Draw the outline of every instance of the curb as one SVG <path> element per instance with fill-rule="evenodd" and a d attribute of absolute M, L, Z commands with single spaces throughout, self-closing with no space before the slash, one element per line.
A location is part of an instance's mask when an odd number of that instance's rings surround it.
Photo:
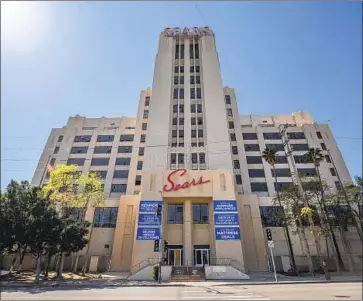
<path fill-rule="evenodd" d="M 229 283 L 222 284 L 218 284 L 212 286 L 230 286 L 249 285 L 266 285 L 295 284 L 310 284 L 329 283 L 346 283 L 353 282 L 362 283 L 362 280 L 353 279 L 351 280 L 317 280 L 297 281 L 286 281 L 270 282 L 272 281 L 266 282 L 248 282 L 234 283 L 228 284 Z"/>

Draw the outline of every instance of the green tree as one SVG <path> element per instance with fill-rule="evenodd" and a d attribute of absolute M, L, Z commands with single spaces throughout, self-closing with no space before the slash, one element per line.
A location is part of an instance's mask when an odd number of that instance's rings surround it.
<path fill-rule="evenodd" d="M 267 163 L 272 167 L 274 175 L 275 183 L 276 198 L 279 206 L 284 210 L 280 200 L 279 193 L 278 185 L 277 176 L 275 165 L 277 161 L 277 157 L 276 155 L 277 151 L 275 149 L 271 149 L 266 147 L 263 152 L 262 156 Z M 288 244 L 288 249 L 291 267 L 293 271 L 298 274 L 298 271 L 296 265 L 293 248 L 289 231 L 289 228 L 287 224 L 286 219 L 283 214 L 281 217 L 282 222 L 285 236 Z"/>
<path fill-rule="evenodd" d="M 85 174 L 81 174 L 81 171 L 77 165 L 63 165 L 59 164 L 50 173 L 50 178 L 46 185 L 43 188 L 43 193 L 50 195 L 51 200 L 55 202 L 62 213 L 67 208 L 79 208 L 83 209 L 83 215 L 82 219 L 85 220 L 87 209 L 103 205 L 105 201 L 102 182 L 99 176 L 96 172 L 89 172 Z M 85 273 L 89 256 L 89 246 L 87 243 L 86 258 L 85 263 L 82 268 L 82 272 Z M 88 239 L 91 240 L 93 229 L 93 224 L 91 222 Z M 77 254 L 73 270 L 76 271 L 78 264 L 78 260 L 79 256 Z M 64 253 L 60 262 L 60 270 L 62 269 L 62 265 Z"/>
<path fill-rule="evenodd" d="M 326 204 L 323 184 L 320 171 L 320 167 L 321 163 L 324 159 L 324 155 L 319 148 L 310 148 L 308 152 L 304 155 L 306 162 L 312 162 L 314 165 L 318 179 L 318 182 L 316 186 L 320 192 L 320 197 L 318 201 L 320 208 L 322 212 L 324 221 L 326 221 L 330 232 L 330 235 L 332 239 L 337 257 L 338 263 L 338 269 L 344 269 L 344 265 L 339 248 L 335 235 L 332 223 L 331 223 L 330 219 L 326 218 L 327 214 L 328 214 Z"/>

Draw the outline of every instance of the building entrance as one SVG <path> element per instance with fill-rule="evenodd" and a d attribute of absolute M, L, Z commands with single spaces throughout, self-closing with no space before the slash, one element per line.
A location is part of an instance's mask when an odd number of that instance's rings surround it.
<path fill-rule="evenodd" d="M 182 266 L 183 264 L 183 251 L 182 246 L 176 245 L 177 246 L 170 245 L 168 246 L 167 255 L 167 263 L 168 265 L 177 266 Z"/>
<path fill-rule="evenodd" d="M 202 266 L 209 265 L 210 259 L 210 253 L 209 246 L 195 246 L 194 249 L 194 261 L 193 259 L 194 266 Z"/>

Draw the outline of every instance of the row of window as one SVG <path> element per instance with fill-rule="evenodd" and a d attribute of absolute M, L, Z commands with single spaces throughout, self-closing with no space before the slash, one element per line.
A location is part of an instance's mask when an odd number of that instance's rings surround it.
<path fill-rule="evenodd" d="M 92 158 L 91 162 L 91 166 L 108 166 L 109 164 L 109 159 L 111 158 Z M 83 166 L 85 162 L 86 159 L 84 158 L 69 158 L 67 161 L 67 165 L 74 165 Z M 116 158 L 115 165 L 128 166 L 130 165 L 131 159 L 132 158 Z"/>
<path fill-rule="evenodd" d="M 291 143 L 290 146 L 292 150 L 297 151 L 307 151 L 310 149 L 309 148 L 308 144 L 295 144 Z M 260 145 L 258 144 L 244 144 L 244 148 L 246 152 L 249 151 L 260 151 Z M 284 151 L 284 147 L 283 144 L 266 144 L 266 148 L 274 149 L 277 151 Z M 236 135 L 233 133 L 231 133 L 230 136 L 231 141 L 236 141 Z"/>
<path fill-rule="evenodd" d="M 276 132 L 272 133 L 263 133 L 263 136 L 265 140 L 281 140 L 281 136 L 280 133 Z M 287 135 L 289 139 L 306 139 L 305 134 L 302 132 L 288 132 Z M 258 140 L 257 134 L 255 133 L 242 133 L 243 139 L 246 140 Z"/>
<path fill-rule="evenodd" d="M 199 59 L 199 45 L 197 44 L 189 44 L 189 55 L 190 59 Z M 185 53 L 185 45 L 183 44 L 177 44 L 175 47 L 175 59 L 184 59 Z"/>
<path fill-rule="evenodd" d="M 94 149 L 94 154 L 110 154 L 112 150 L 112 146 L 96 146 Z M 70 153 L 71 154 L 86 154 L 88 150 L 87 146 L 83 147 L 72 147 Z M 132 146 L 118 146 L 118 153 L 132 153 Z M 143 156 L 144 154 L 144 147 L 140 147 L 139 150 L 139 156 Z M 57 154 L 59 151 L 59 147 L 55 147 L 54 154 Z"/>
<path fill-rule="evenodd" d="M 184 130 L 178 130 L 180 131 L 174 130 L 172 130 L 172 138 L 180 137 L 184 137 Z M 192 138 L 196 138 L 197 136 L 197 131 L 198 133 L 198 137 L 203 137 L 203 130 L 197 130 L 199 131 L 193 130 L 191 130 L 191 136 Z"/>
<path fill-rule="evenodd" d="M 202 98 L 201 93 L 201 89 L 200 87 L 194 88 L 196 87 L 191 87 L 190 90 L 190 99 L 200 99 Z M 174 88 L 173 93 L 173 99 L 184 99 L 184 88 Z"/>
<path fill-rule="evenodd" d="M 190 66 L 190 73 L 199 73 L 200 71 L 200 66 Z M 184 73 L 184 66 L 175 66 L 174 69 L 174 73 Z"/>
<path fill-rule="evenodd" d="M 203 118 L 201 117 L 191 117 L 191 125 L 203 125 Z M 174 117 L 172 120 L 172 125 L 178 125 L 178 121 L 179 121 L 179 125 L 184 125 L 184 118 L 180 117 L 181 118 Z"/>
<path fill-rule="evenodd" d="M 190 76 L 190 84 L 194 85 L 195 84 L 200 84 L 201 82 L 200 76 L 198 75 L 196 76 Z M 174 76 L 174 83 L 175 85 L 180 84 L 184 85 L 184 76 Z"/>
<path fill-rule="evenodd" d="M 114 140 L 114 135 L 98 135 L 97 138 L 97 142 L 113 142 Z M 75 136 L 74 141 L 75 143 L 80 142 L 90 142 L 92 137 L 92 135 L 84 135 L 80 136 Z M 120 135 L 120 142 L 130 142 L 134 141 L 134 135 L 130 134 L 126 135 Z M 147 123 L 142 123 L 142 130 L 146 130 L 147 128 Z M 144 142 L 146 141 L 141 141 L 146 139 L 146 135 L 141 135 L 140 141 L 140 142 Z M 60 142 L 59 140 L 58 138 L 58 142 Z M 62 137 L 64 136 L 59 136 Z"/>

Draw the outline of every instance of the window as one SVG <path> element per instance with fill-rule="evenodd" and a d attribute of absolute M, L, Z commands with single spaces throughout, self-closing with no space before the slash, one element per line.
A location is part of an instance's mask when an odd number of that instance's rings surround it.
<path fill-rule="evenodd" d="M 231 133 L 230 136 L 230 140 L 232 141 L 236 141 L 236 135 L 233 133 Z"/>
<path fill-rule="evenodd" d="M 198 145 L 200 147 L 204 147 L 204 142 L 199 142 Z"/>
<path fill-rule="evenodd" d="M 126 193 L 127 185 L 125 184 L 112 184 L 111 187 L 111 193 Z"/>
<path fill-rule="evenodd" d="M 135 185 L 141 185 L 141 181 L 142 177 L 141 175 L 136 175 L 135 181 Z"/>
<path fill-rule="evenodd" d="M 98 135 L 97 138 L 97 142 L 113 142 L 114 140 L 114 135 Z"/>
<path fill-rule="evenodd" d="M 234 122 L 233 121 L 229 121 L 228 124 L 229 129 L 234 129 Z"/>
<path fill-rule="evenodd" d="M 140 137 L 140 142 L 143 143 L 146 141 L 146 135 L 144 134 L 143 133 Z"/>
<path fill-rule="evenodd" d="M 90 171 L 90 172 L 95 174 L 99 176 L 101 179 L 105 179 L 107 175 L 107 170 L 102 170 L 104 171 Z"/>
<path fill-rule="evenodd" d="M 177 130 L 172 130 L 172 138 L 176 138 L 177 136 Z"/>
<path fill-rule="evenodd" d="M 58 154 L 60 147 L 55 147 L 53 155 L 54 154 Z"/>
<path fill-rule="evenodd" d="M 330 156 L 329 155 L 325 155 L 325 159 L 327 163 L 331 163 L 332 162 Z"/>
<path fill-rule="evenodd" d="M 148 119 L 149 111 L 148 110 L 144 110 L 143 114 L 143 118 L 146 119 Z"/>
<path fill-rule="evenodd" d="M 181 204 L 168 204 L 168 212 L 167 217 L 168 215 L 167 223 L 170 224 L 183 224 L 183 205 Z"/>
<path fill-rule="evenodd" d="M 63 141 L 63 137 L 65 136 L 62 135 L 58 137 L 58 141 L 56 142 L 62 142 Z"/>
<path fill-rule="evenodd" d="M 209 209 L 208 204 L 194 204 L 192 205 L 193 213 L 193 224 L 208 224 L 209 222 L 209 216 L 208 211 Z"/>
<path fill-rule="evenodd" d="M 191 112 L 192 113 L 196 113 L 196 104 L 191 104 L 190 108 Z"/>
<path fill-rule="evenodd" d="M 144 156 L 144 147 L 139 147 L 138 155 L 140 156 Z"/>
<path fill-rule="evenodd" d="M 225 103 L 227 104 L 231 104 L 231 100 L 230 95 L 225 95 Z"/>
<path fill-rule="evenodd" d="M 313 161 L 306 156 L 304 155 L 295 155 L 294 158 L 295 163 L 300 164 L 313 163 Z"/>
<path fill-rule="evenodd" d="M 199 48 L 198 44 L 195 44 L 195 58 L 198 59 L 199 59 Z"/>
<path fill-rule="evenodd" d="M 274 185 L 275 191 L 277 191 L 281 192 L 286 189 L 291 185 L 292 185 L 292 182 L 281 182 L 275 183 L 274 181 Z"/>
<path fill-rule="evenodd" d="M 184 125 L 184 118 L 179 118 L 179 125 Z"/>
<path fill-rule="evenodd" d="M 143 165 L 143 161 L 138 161 L 137 164 L 137 170 L 142 170 Z"/>
<path fill-rule="evenodd" d="M 288 168 L 277 168 L 274 170 L 275 169 L 271 169 L 271 173 L 274 178 L 275 176 L 275 172 L 277 177 L 290 177 L 291 175 L 290 169 Z"/>
<path fill-rule="evenodd" d="M 185 105 L 181 104 L 179 106 L 179 111 L 180 113 L 184 113 L 184 106 Z"/>
<path fill-rule="evenodd" d="M 179 78 L 178 76 L 174 76 L 174 84 L 178 84 Z"/>
<path fill-rule="evenodd" d="M 174 141 L 171 145 L 171 147 L 177 147 L 177 143 L 174 143 Z"/>
<path fill-rule="evenodd" d="M 184 52 L 185 54 L 184 48 L 185 48 L 184 44 L 181 44 L 181 50 L 180 59 L 184 59 Z"/>
<path fill-rule="evenodd" d="M 244 145 L 245 151 L 260 151 L 260 149 L 259 144 L 246 144 Z"/>
<path fill-rule="evenodd" d="M 97 207 L 96 209 L 95 207 L 94 220 L 94 227 L 99 228 L 115 228 L 116 226 L 117 219 L 118 207 L 102 207 L 104 208 Z"/>
<path fill-rule="evenodd" d="M 300 173 L 303 176 L 316 176 L 316 172 L 315 168 L 300 168 L 300 169 L 298 168 L 297 170 L 299 175 Z"/>
<path fill-rule="evenodd" d="M 201 88 L 196 88 L 196 93 L 197 99 L 201 99 Z"/>
<path fill-rule="evenodd" d="M 175 50 L 175 59 L 178 59 L 179 57 L 179 55 L 180 45 L 176 45 Z"/>
<path fill-rule="evenodd" d="M 179 68 L 180 67 L 176 66 L 174 68 L 174 73 L 178 73 L 179 72 Z"/>
<path fill-rule="evenodd" d="M 252 178 L 261 178 L 265 177 L 264 169 L 248 169 L 249 177 Z"/>
<path fill-rule="evenodd" d="M 83 166 L 85 161 L 85 158 L 69 158 L 67 161 L 67 165 L 74 165 Z"/>
<path fill-rule="evenodd" d="M 276 132 L 272 132 L 274 133 L 263 133 L 263 136 L 265 140 L 280 140 L 281 138 L 281 137 L 280 133 Z"/>
<path fill-rule="evenodd" d="M 279 164 L 284 164 L 288 163 L 287 157 L 285 156 L 276 156 L 276 163 Z"/>
<path fill-rule="evenodd" d="M 287 134 L 288 138 L 291 139 L 306 139 L 305 134 L 302 132 L 290 132 L 288 133 Z"/>
<path fill-rule="evenodd" d="M 142 123 L 142 130 L 147 130 L 147 123 Z"/>
<path fill-rule="evenodd" d="M 88 147 L 72 147 L 70 153 L 73 154 L 86 154 L 88 150 Z"/>
<path fill-rule="evenodd" d="M 109 158 L 93 158 L 91 162 L 91 166 L 107 166 L 109 163 Z"/>
<path fill-rule="evenodd" d="M 119 146 L 118 149 L 118 153 L 132 153 L 132 146 Z"/>
<path fill-rule="evenodd" d="M 178 105 L 173 105 L 173 113 L 177 113 L 178 111 Z"/>
<path fill-rule="evenodd" d="M 198 125 L 202 125 L 203 123 L 203 118 L 202 117 L 198 117 L 197 119 L 197 123 Z"/>
<path fill-rule="evenodd" d="M 184 154 L 179 153 L 178 156 L 178 163 L 180 164 L 184 164 Z"/>
<path fill-rule="evenodd" d="M 85 208 L 73 207 L 64 207 L 62 210 L 64 215 L 73 217 L 74 218 L 79 221 L 83 221 L 85 214 Z"/>
<path fill-rule="evenodd" d="M 316 132 L 316 134 L 318 138 L 318 139 L 322 139 L 322 135 L 321 132 Z"/>
<path fill-rule="evenodd" d="M 113 178 L 123 178 L 127 179 L 129 175 L 129 171 L 127 170 L 115 170 L 113 176 Z"/>
<path fill-rule="evenodd" d="M 200 72 L 200 66 L 196 66 L 195 68 L 195 72 L 198 73 Z"/>
<path fill-rule="evenodd" d="M 322 150 L 327 150 L 325 143 L 321 143 L 320 145 L 321 145 Z"/>
<path fill-rule="evenodd" d="M 179 118 L 174 117 L 172 120 L 172 125 L 177 125 L 178 119 Z"/>
<path fill-rule="evenodd" d="M 176 153 L 172 153 L 171 156 L 171 164 L 176 164 L 176 156 L 177 154 Z"/>
<path fill-rule="evenodd" d="M 184 73 L 184 66 L 180 66 L 180 73 Z"/>
<path fill-rule="evenodd" d="M 201 164 L 205 164 L 205 153 L 199 153 L 199 163 Z"/>
<path fill-rule="evenodd" d="M 119 165 L 126 166 L 130 165 L 130 162 L 131 158 L 116 158 L 116 160 L 115 165 Z"/>
<path fill-rule="evenodd" d="M 291 149 L 294 151 L 308 151 L 309 149 L 309 148 L 308 144 L 291 144 Z"/>
<path fill-rule="evenodd" d="M 232 154 L 234 155 L 238 155 L 238 147 L 236 146 L 232 146 Z"/>
<path fill-rule="evenodd" d="M 247 164 L 260 164 L 264 163 L 262 161 L 262 157 L 260 156 L 246 156 L 247 162 Z"/>
<path fill-rule="evenodd" d="M 233 163 L 234 169 L 240 169 L 240 164 L 239 160 L 233 160 Z"/>
<path fill-rule="evenodd" d="M 198 162 L 198 154 L 196 153 L 192 153 L 192 159 L 191 157 L 192 161 L 192 164 L 197 164 Z"/>
<path fill-rule="evenodd" d="M 184 130 L 179 130 L 179 137 L 182 138 L 184 137 Z"/>
<path fill-rule="evenodd" d="M 196 77 L 192 76 L 190 78 L 190 84 L 195 84 L 195 78 Z"/>
<path fill-rule="evenodd" d="M 198 130 L 198 137 L 201 137 L 199 138 L 203 137 L 203 130 Z"/>
<path fill-rule="evenodd" d="M 134 135 L 121 135 L 120 138 L 120 142 L 132 142 L 134 139 Z"/>
<path fill-rule="evenodd" d="M 202 113 L 202 104 L 197 104 L 197 113 Z"/>
<path fill-rule="evenodd" d="M 53 166 L 54 166 L 55 162 L 56 162 L 56 158 L 52 158 L 50 162 L 50 165 Z"/>
<path fill-rule="evenodd" d="M 195 89 L 193 86 L 191 89 L 190 87 L 190 97 L 191 99 L 195 99 L 196 96 Z"/>
<path fill-rule="evenodd" d="M 273 149 L 277 151 L 284 151 L 284 147 L 283 144 L 266 144 L 266 148 Z"/>
<path fill-rule="evenodd" d="M 94 153 L 97 154 L 110 154 L 112 150 L 112 146 L 96 146 L 94 150 Z"/>
<path fill-rule="evenodd" d="M 191 44 L 190 43 L 189 48 L 190 59 L 194 59 L 194 53 L 193 44 Z"/>
<path fill-rule="evenodd" d="M 255 183 L 250 183 L 252 193 L 253 192 L 268 192 L 267 183 L 263 182 L 257 183 L 259 182 L 253 182 Z"/>
<path fill-rule="evenodd" d="M 190 66 L 190 73 L 194 73 L 194 69 L 195 71 L 194 67 L 195 66 Z"/>
<path fill-rule="evenodd" d="M 145 106 L 149 106 L 150 102 L 150 96 L 146 96 L 145 99 Z"/>
<path fill-rule="evenodd" d="M 200 84 L 201 83 L 200 78 L 200 76 L 196 76 L 196 84 Z"/>
<path fill-rule="evenodd" d="M 86 135 L 84 136 L 75 136 L 74 141 L 75 142 L 89 142 L 91 141 L 91 137 L 93 136 L 89 135 Z"/>
<path fill-rule="evenodd" d="M 185 89 L 181 88 L 179 90 L 179 99 L 184 99 L 184 90 Z"/>
<path fill-rule="evenodd" d="M 334 183 L 336 187 L 337 190 L 341 190 L 342 188 L 342 186 L 340 182 L 339 181 L 335 181 Z"/>
<path fill-rule="evenodd" d="M 180 84 L 184 84 L 184 76 L 180 76 L 179 81 Z"/>
<path fill-rule="evenodd" d="M 331 168 L 329 169 L 332 176 L 336 176 L 337 175 L 335 169 L 333 168 Z"/>
<path fill-rule="evenodd" d="M 231 108 L 229 108 L 225 111 L 227 111 L 227 115 L 231 117 L 233 116 L 233 113 Z"/>
<path fill-rule="evenodd" d="M 257 140 L 258 138 L 257 139 L 257 134 L 255 133 L 242 133 L 243 140 Z"/>
<path fill-rule="evenodd" d="M 283 216 L 284 212 L 282 207 L 278 206 L 260 206 L 260 210 L 261 222 L 263 227 L 282 227 L 283 225 Z"/>
<path fill-rule="evenodd" d="M 235 175 L 235 179 L 236 183 L 236 184 L 240 185 L 238 184 L 242 184 L 242 179 L 241 175 L 237 175 L 239 174 Z"/>
<path fill-rule="evenodd" d="M 173 93 L 173 97 L 174 99 L 178 99 L 178 89 L 176 88 L 174 88 Z"/>

